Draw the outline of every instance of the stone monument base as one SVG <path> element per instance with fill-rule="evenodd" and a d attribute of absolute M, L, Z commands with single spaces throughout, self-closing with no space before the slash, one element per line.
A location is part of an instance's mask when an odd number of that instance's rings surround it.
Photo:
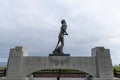
<path fill-rule="evenodd" d="M 70 56 L 70 54 L 49 54 L 49 56 Z"/>
<path fill-rule="evenodd" d="M 110 54 L 110 53 L 109 49 L 105 49 L 104 47 L 96 47 L 91 50 L 91 56 L 83 57 L 76 56 L 74 57 L 70 56 L 70 54 L 66 54 L 59 52 L 55 52 L 52 54 L 48 54 L 50 55 L 45 57 L 41 56 L 28 56 L 28 52 L 26 48 L 21 47 L 17 46 L 17 47 L 11 49 L 8 61 L 6 72 L 6 77 L 2 78 L 0 78 L 0 80 L 32 80 L 32 77 L 34 79 L 34 77 L 33 76 L 27 77 L 25 77 L 36 71 L 46 69 L 52 69 L 61 68 L 66 69 L 66 68 L 70 69 L 74 69 L 82 71 L 89 74 L 89 75 L 93 77 L 91 80 L 120 80 L 120 79 L 114 78 L 113 72 L 111 59 Z M 85 79 L 77 78 L 60 78 L 60 80 L 83 80 Z M 41 78 L 39 79 L 35 79 L 38 80 L 42 80 Z M 45 80 L 47 80 L 46 78 Z"/>

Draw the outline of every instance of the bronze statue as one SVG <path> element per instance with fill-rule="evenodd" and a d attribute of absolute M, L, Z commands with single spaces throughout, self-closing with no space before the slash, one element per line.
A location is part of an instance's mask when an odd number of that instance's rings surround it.
<path fill-rule="evenodd" d="M 52 52 L 55 54 L 63 54 L 64 41 L 64 35 L 68 35 L 67 31 L 66 33 L 67 25 L 65 20 L 61 20 L 62 27 L 61 25 L 60 32 L 58 38 L 58 42 L 56 46 L 54 51 Z M 61 45 L 59 47 L 58 45 L 61 43 Z"/>

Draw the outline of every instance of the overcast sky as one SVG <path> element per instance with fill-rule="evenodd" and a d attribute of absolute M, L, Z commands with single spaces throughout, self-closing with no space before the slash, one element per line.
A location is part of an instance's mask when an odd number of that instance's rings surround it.
<path fill-rule="evenodd" d="M 29 55 L 32 56 L 48 56 L 54 49 L 58 40 L 58 35 L 60 30 L 61 22 L 60 24 L 61 19 L 65 19 L 67 23 L 68 27 L 67 26 L 67 31 L 70 35 L 65 37 L 65 43 L 64 52 L 67 53 L 71 54 L 71 56 L 90 56 L 91 54 L 91 49 L 97 46 L 103 46 L 108 49 L 110 49 L 111 53 L 112 61 L 114 65 L 120 64 L 120 0 L 0 0 L 0 62 L 6 62 L 8 57 L 10 48 L 14 48 L 16 46 L 23 46 L 29 49 Z"/>

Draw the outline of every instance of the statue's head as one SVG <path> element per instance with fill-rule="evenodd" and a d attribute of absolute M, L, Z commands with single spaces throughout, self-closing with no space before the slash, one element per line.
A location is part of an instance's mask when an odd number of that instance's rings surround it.
<path fill-rule="evenodd" d="M 61 20 L 61 24 L 66 24 L 66 22 L 63 18 L 63 20 Z"/>

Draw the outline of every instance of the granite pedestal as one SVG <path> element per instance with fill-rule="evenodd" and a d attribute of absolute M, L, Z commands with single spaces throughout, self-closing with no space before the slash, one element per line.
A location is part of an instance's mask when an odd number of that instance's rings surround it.
<path fill-rule="evenodd" d="M 93 76 L 93 80 L 115 80 L 114 76 L 113 75 L 112 65 L 111 60 L 109 49 L 105 49 L 104 47 L 96 47 L 92 49 L 92 51 L 91 56 L 82 57 L 76 56 L 71 56 L 68 54 L 62 55 L 58 55 L 60 56 L 50 54 L 50 55 L 45 57 L 41 56 L 28 56 L 28 52 L 27 49 L 19 46 L 10 50 L 10 53 L 8 61 L 7 66 L 6 78 L 0 78 L 0 80 L 29 80 L 29 78 L 26 78 L 27 76 L 36 71 L 44 69 L 49 69 L 62 68 L 66 68 L 79 70 L 87 73 L 92 76 Z"/>

